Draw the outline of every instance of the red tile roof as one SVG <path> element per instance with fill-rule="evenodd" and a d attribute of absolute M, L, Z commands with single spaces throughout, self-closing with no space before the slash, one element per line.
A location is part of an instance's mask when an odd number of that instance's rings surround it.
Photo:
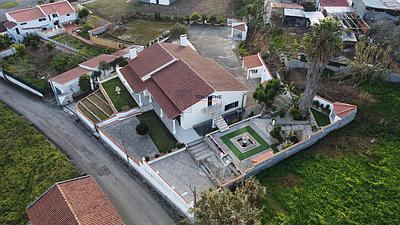
<path fill-rule="evenodd" d="M 357 106 L 349 104 L 338 102 L 337 102 L 333 103 L 333 104 L 335 112 L 338 117 L 342 118 L 346 116 L 352 112 L 353 110 L 357 109 Z"/>
<path fill-rule="evenodd" d="M 149 47 L 145 51 L 139 52 L 137 58 L 133 60 L 128 60 L 129 64 L 134 71 L 139 77 L 143 77 L 150 73 L 171 62 L 174 60 L 174 57 L 170 54 L 159 44 L 154 44 Z"/>
<path fill-rule="evenodd" d="M 248 69 L 258 67 L 263 66 L 263 62 L 260 59 L 258 54 L 254 55 L 252 55 L 244 57 L 244 67 Z"/>
<path fill-rule="evenodd" d="M 232 27 L 234 28 L 232 29 L 240 30 L 238 31 L 246 32 L 246 25 L 244 24 L 240 24 Z"/>
<path fill-rule="evenodd" d="M 77 67 L 73 69 L 63 73 L 54 77 L 50 78 L 51 80 L 60 84 L 64 84 L 70 81 L 74 80 L 78 78 L 84 74 L 91 72 L 90 70 L 84 69 L 80 67 Z"/>
<path fill-rule="evenodd" d="M 23 9 L 9 12 L 7 13 L 18 22 L 24 22 L 33 20 L 45 17 L 50 14 L 57 13 L 60 15 L 64 15 L 75 12 L 75 11 L 68 1 L 60 1 L 58 2 L 50 3 L 37 6 L 30 8 Z"/>
<path fill-rule="evenodd" d="M 25 22 L 37 19 L 42 18 L 46 16 L 38 7 L 33 7 L 35 8 L 30 8 L 18 10 L 10 12 L 7 13 L 18 22 Z"/>
<path fill-rule="evenodd" d="M 191 106 L 200 101 L 205 97 L 216 91 L 248 91 L 247 87 L 238 81 L 228 72 L 212 60 L 202 56 L 189 47 L 184 47 L 174 44 L 165 44 L 153 44 L 160 46 L 148 48 L 141 52 L 136 59 L 130 60 L 130 64 L 120 70 L 121 73 L 132 89 L 137 93 L 148 89 L 156 101 L 171 120 Z M 168 54 L 176 60 L 153 74 L 150 79 L 143 81 L 141 78 L 147 74 L 140 74 L 136 71 L 144 71 L 133 68 L 134 65 L 140 65 L 144 63 L 142 58 L 149 58 L 148 54 L 155 57 L 157 52 L 160 53 L 160 50 L 166 51 L 167 54 L 161 53 L 164 56 Z M 150 64 L 155 60 L 151 60 L 146 63 Z M 161 65 L 159 59 L 156 64 Z M 140 60 L 140 63 L 135 63 L 136 60 Z M 152 68 L 159 69 L 152 66 L 147 66 Z"/>
<path fill-rule="evenodd" d="M 349 7 L 349 2 L 348 4 L 347 0 L 320 0 L 320 5 L 323 7 Z"/>
<path fill-rule="evenodd" d="M 32 225 L 107 225 L 111 224 L 116 225 L 123 225 L 124 223 L 119 215 L 93 178 L 88 176 L 78 178 L 57 183 L 53 186 L 27 208 L 27 213 Z"/>
<path fill-rule="evenodd" d="M 95 68 L 99 66 L 100 62 L 104 62 L 103 61 L 108 63 L 114 60 L 119 57 L 112 55 L 102 54 L 100 55 L 95 57 L 91 59 L 80 64 L 81 65 L 92 68 Z"/>
<path fill-rule="evenodd" d="M 60 1 L 58 2 L 57 2 L 45 4 L 38 6 L 39 7 L 43 10 L 44 13 L 48 15 L 51 14 L 57 13 L 60 15 L 64 15 L 72 13 L 75 11 L 68 1 Z"/>
<path fill-rule="evenodd" d="M 304 8 L 300 5 L 292 3 L 282 3 L 274 2 L 276 3 L 271 3 L 272 8 L 281 9 L 287 8 L 288 9 L 300 9 Z"/>
<path fill-rule="evenodd" d="M 16 25 L 17 27 L 17 23 L 10 21 L 6 22 L 5 21 L 4 25 L 7 29 L 11 29 L 15 27 Z"/>

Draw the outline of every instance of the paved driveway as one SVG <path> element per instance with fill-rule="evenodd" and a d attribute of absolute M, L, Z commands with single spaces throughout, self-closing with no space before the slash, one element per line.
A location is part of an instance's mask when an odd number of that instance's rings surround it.
<path fill-rule="evenodd" d="M 242 65 L 233 50 L 235 47 L 235 42 L 231 40 L 230 36 L 231 28 L 227 27 L 201 26 L 189 26 L 189 39 L 201 54 L 207 57 L 211 58 L 230 72 L 240 81 L 247 86 L 250 90 L 247 100 L 247 106 L 254 106 L 256 102 L 252 97 L 252 92 L 260 81 L 254 79 L 246 80 L 245 73 L 246 72 L 242 69 Z"/>
<path fill-rule="evenodd" d="M 104 146 L 93 137 L 89 135 L 86 129 L 74 122 L 70 116 L 55 107 L 45 103 L 39 99 L 11 86 L 0 80 L 0 101 L 4 102 L 31 122 L 57 144 L 74 164 L 81 173 L 86 173 L 94 177 L 124 220 L 129 225 L 154 225 L 175 224 L 169 214 L 173 215 L 174 212 L 168 208 L 164 208 L 162 203 L 139 181 L 128 174 L 125 168 L 116 157 L 109 154 Z"/>

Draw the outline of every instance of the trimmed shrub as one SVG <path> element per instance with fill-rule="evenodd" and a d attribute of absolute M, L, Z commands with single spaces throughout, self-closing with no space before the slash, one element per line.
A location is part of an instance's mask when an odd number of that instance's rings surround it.
<path fill-rule="evenodd" d="M 281 143 L 283 140 L 281 133 L 282 129 L 282 127 L 280 126 L 275 126 L 273 129 L 273 131 L 272 129 L 270 133 L 271 137 L 272 137 L 277 140 Z"/>
<path fill-rule="evenodd" d="M 300 109 L 298 108 L 294 108 L 296 107 L 292 108 L 290 111 L 290 115 L 291 114 L 294 120 L 303 120 L 303 117 Z"/>
<path fill-rule="evenodd" d="M 84 93 L 90 91 L 91 87 L 90 82 L 90 76 L 87 74 L 82 75 L 79 79 L 79 83 L 80 91 Z"/>
<path fill-rule="evenodd" d="M 214 15 L 209 18 L 209 22 L 212 24 L 215 24 L 217 21 L 216 15 L 215 17 Z"/>
<path fill-rule="evenodd" d="M 137 134 L 142 135 L 144 135 L 148 133 L 149 129 L 148 125 L 145 123 L 140 123 L 136 126 L 136 130 Z"/>
<path fill-rule="evenodd" d="M 201 16 L 198 12 L 193 12 L 191 16 L 191 21 L 196 22 L 198 22 L 200 20 Z"/>

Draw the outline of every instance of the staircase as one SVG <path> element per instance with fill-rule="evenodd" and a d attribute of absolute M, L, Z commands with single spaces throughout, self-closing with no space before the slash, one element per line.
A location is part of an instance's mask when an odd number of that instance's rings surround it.
<path fill-rule="evenodd" d="M 205 160 L 210 157 L 214 155 L 214 153 L 204 141 L 205 140 L 202 139 L 198 140 L 188 144 L 188 150 L 192 157 L 196 162 L 198 164 L 200 164 Z"/>
<path fill-rule="evenodd" d="M 229 128 L 228 124 L 226 122 L 220 113 L 214 111 L 210 113 L 212 114 L 211 115 L 214 122 L 217 128 L 222 132 L 228 130 Z"/>

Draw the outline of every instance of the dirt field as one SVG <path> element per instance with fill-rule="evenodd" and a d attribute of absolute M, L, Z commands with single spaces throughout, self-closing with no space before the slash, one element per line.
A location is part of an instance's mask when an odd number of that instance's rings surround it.
<path fill-rule="evenodd" d="M 137 3 L 138 7 L 138 11 L 149 13 L 155 13 L 157 12 L 163 15 L 167 15 L 174 16 L 180 15 L 181 16 L 190 15 L 194 12 L 198 12 L 202 14 L 211 15 L 217 15 L 229 17 L 234 15 L 235 4 L 236 0 L 177 0 L 176 2 L 169 6 L 151 5 L 147 4 Z"/>

